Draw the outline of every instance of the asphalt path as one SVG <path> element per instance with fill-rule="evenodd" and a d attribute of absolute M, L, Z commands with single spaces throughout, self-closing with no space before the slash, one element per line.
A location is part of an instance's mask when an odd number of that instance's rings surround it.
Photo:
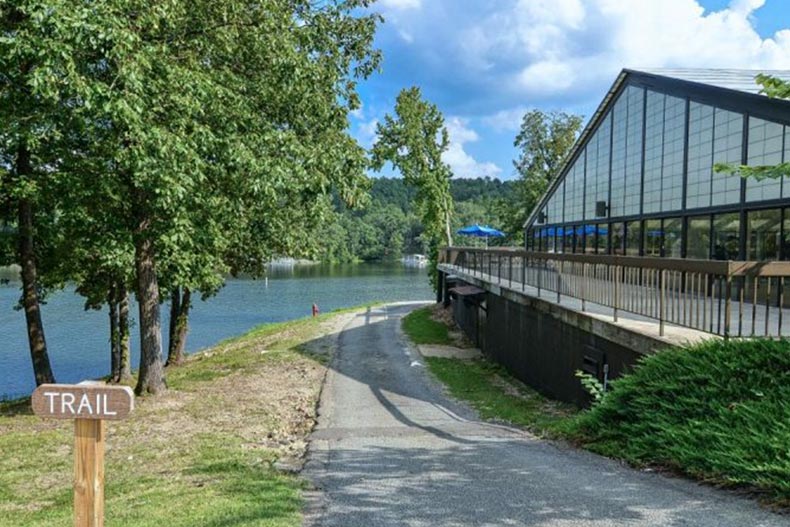
<path fill-rule="evenodd" d="M 449 398 L 426 370 L 419 354 L 407 342 L 400 329 L 401 318 L 417 305 L 402 304 L 370 309 L 356 317 L 342 330 L 322 395 L 319 422 L 311 437 L 309 457 L 303 473 L 312 483 L 304 525 L 353 527 L 414 526 L 685 526 L 735 527 L 790 526 L 790 517 L 774 514 L 750 499 L 677 478 L 635 470 L 611 460 L 534 437 L 522 431 L 480 421 L 471 410 Z"/>

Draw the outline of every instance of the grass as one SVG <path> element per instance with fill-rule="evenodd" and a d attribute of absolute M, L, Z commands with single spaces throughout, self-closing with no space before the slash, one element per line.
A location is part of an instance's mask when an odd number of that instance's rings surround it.
<path fill-rule="evenodd" d="M 485 359 L 467 361 L 446 358 L 428 357 L 424 359 L 433 375 L 446 385 L 451 395 L 467 402 L 478 411 L 481 417 L 522 426 L 539 435 L 556 437 L 567 424 L 570 417 L 577 412 L 573 407 L 548 399 L 512 377 L 501 367 Z"/>
<path fill-rule="evenodd" d="M 304 449 L 304 439 L 314 423 L 316 402 L 325 370 L 326 352 L 331 350 L 331 340 L 322 336 L 331 326 L 336 313 L 309 319 L 261 327 L 189 358 L 183 366 L 168 370 L 169 391 L 163 396 L 139 399 L 130 420 L 108 423 L 106 463 L 106 524 L 142 527 L 233 526 L 295 526 L 301 523 L 303 481 L 274 469 L 276 459 L 298 456 Z M 0 527 L 70 525 L 72 513 L 72 422 L 43 420 L 31 414 L 28 400 L 0 402 Z"/>
<path fill-rule="evenodd" d="M 467 402 L 478 411 L 481 417 L 506 422 L 525 427 L 538 434 L 545 435 L 556 435 L 568 421 L 569 416 L 575 413 L 573 407 L 548 399 L 511 376 L 503 367 L 485 359 L 479 359 L 468 361 L 450 358 L 426 357 L 425 361 L 431 373 L 446 385 L 451 395 Z M 415 344 L 429 344 L 452 345 L 453 341 L 447 324 L 434 318 L 432 307 L 425 307 L 413 311 L 403 319 L 403 330 Z"/>
<path fill-rule="evenodd" d="M 631 373 L 612 382 L 602 402 L 589 410 L 579 411 L 547 399 L 514 379 L 501 367 L 485 360 L 463 361 L 455 359 L 427 358 L 426 362 L 431 372 L 446 385 L 450 394 L 472 405 L 483 418 L 506 421 L 549 437 L 567 439 L 580 446 L 609 457 L 625 460 L 635 466 L 651 466 L 683 474 L 714 485 L 744 489 L 757 493 L 768 503 L 784 508 L 790 507 L 790 340 L 712 340 L 685 348 L 673 348 L 644 358 Z M 423 343 L 432 343 L 423 331 Z M 404 329 L 409 336 L 413 332 L 404 324 Z"/>
<path fill-rule="evenodd" d="M 432 344 L 451 345 L 453 341 L 450 336 L 447 325 L 439 321 L 435 320 L 431 317 L 431 307 L 425 307 L 413 311 L 403 319 L 403 329 L 413 342 L 417 344 Z"/>

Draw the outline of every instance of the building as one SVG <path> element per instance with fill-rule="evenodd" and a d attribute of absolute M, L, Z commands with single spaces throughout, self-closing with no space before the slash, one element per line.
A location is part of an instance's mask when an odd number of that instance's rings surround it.
<path fill-rule="evenodd" d="M 757 181 L 714 170 L 716 163 L 759 165 L 771 165 L 790 161 L 790 102 L 763 96 L 755 79 L 758 71 L 707 69 L 667 70 L 625 70 L 621 72 L 573 148 L 562 169 L 525 224 L 525 241 L 527 250 L 562 253 L 614 254 L 724 260 L 790 260 L 790 178 Z M 763 71 L 781 78 L 790 80 L 790 71 Z"/>

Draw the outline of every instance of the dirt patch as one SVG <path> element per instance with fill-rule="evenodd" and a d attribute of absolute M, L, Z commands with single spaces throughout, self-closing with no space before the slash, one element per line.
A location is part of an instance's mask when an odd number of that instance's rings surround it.
<path fill-rule="evenodd" d="M 451 358 L 463 360 L 472 360 L 482 357 L 482 353 L 479 349 L 473 348 L 460 348 L 452 346 L 423 344 L 417 345 L 421 355 L 425 357 L 430 357 Z"/>
<path fill-rule="evenodd" d="M 496 374 L 491 377 L 491 383 L 503 391 L 507 395 L 518 398 L 524 401 L 540 405 L 542 413 L 557 417 L 565 417 L 573 414 L 575 410 L 570 410 L 567 406 L 562 403 L 548 399 L 540 395 L 539 393 L 516 380 L 503 378 L 501 375 Z"/>
<path fill-rule="evenodd" d="M 452 311 L 450 307 L 445 308 L 441 303 L 433 304 L 429 307 L 431 319 L 437 322 L 444 324 L 448 329 L 448 335 L 455 347 L 465 349 L 474 348 L 474 344 L 468 339 L 454 320 Z"/>

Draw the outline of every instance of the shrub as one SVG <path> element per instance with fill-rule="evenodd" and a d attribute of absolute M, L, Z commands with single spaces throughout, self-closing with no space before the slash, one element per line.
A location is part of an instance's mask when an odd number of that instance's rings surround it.
<path fill-rule="evenodd" d="M 665 466 L 715 484 L 747 487 L 769 493 L 775 501 L 790 505 L 790 342 L 765 340 L 712 340 L 692 347 L 672 349 L 644 358 L 634 371 L 611 384 L 612 391 L 594 408 L 578 417 L 571 426 L 571 433 L 589 448 L 605 455 L 624 458 L 633 463 Z"/>

